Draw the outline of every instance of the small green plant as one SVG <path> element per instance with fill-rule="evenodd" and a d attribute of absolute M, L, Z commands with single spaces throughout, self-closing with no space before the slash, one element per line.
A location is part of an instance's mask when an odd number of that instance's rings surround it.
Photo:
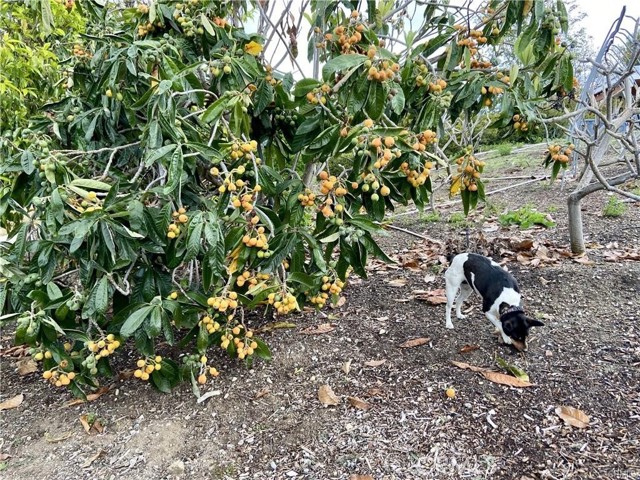
<path fill-rule="evenodd" d="M 467 217 L 461 212 L 455 212 L 450 215 L 448 222 L 454 224 L 454 225 L 463 224 L 467 223 Z"/>
<path fill-rule="evenodd" d="M 524 229 L 532 227 L 534 225 L 542 225 L 548 228 L 557 225 L 544 213 L 536 210 L 530 206 L 527 205 L 515 211 L 510 211 L 498 216 L 498 219 L 501 225 L 510 225 L 515 224 Z"/>
<path fill-rule="evenodd" d="M 608 201 L 604 207 L 601 214 L 605 217 L 619 217 L 623 215 L 626 211 L 626 206 L 621 200 L 614 196 L 610 196 Z"/>
<path fill-rule="evenodd" d="M 427 213 L 423 212 L 420 216 L 420 220 L 426 223 L 435 223 L 439 221 L 440 221 L 441 217 L 440 213 L 437 211 Z"/>
<path fill-rule="evenodd" d="M 496 150 L 499 156 L 507 156 L 511 154 L 513 150 L 513 145 L 509 143 L 504 143 L 496 146 Z"/>

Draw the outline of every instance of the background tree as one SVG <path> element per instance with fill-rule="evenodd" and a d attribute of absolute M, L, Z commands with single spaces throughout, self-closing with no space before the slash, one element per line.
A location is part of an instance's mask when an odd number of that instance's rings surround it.
<path fill-rule="evenodd" d="M 571 119 L 570 127 L 562 127 L 574 140 L 578 146 L 574 166 L 580 169 L 577 186 L 568 198 L 569 230 L 572 253 L 584 253 L 585 247 L 581 209 L 581 200 L 588 195 L 603 189 L 640 202 L 640 196 L 619 186 L 632 182 L 640 176 L 640 110 L 639 106 L 640 68 L 640 20 L 624 16 L 624 10 L 614 25 L 613 31 L 603 44 L 601 57 L 590 60 L 592 71 L 576 108 L 566 112 L 564 116 L 554 120 Z M 549 164 L 556 162 L 553 172 L 555 178 L 561 166 L 567 167 L 564 154 L 572 155 L 556 145 L 551 147 L 545 162 Z M 556 163 L 561 154 L 564 164 Z"/>
<path fill-rule="evenodd" d="M 565 95 L 573 86 L 573 69 L 568 51 L 556 42 L 555 28 L 566 29 L 568 18 L 561 1 L 546 9 L 542 1 L 491 0 L 479 10 L 429 3 L 408 25 L 403 2 L 310 2 L 308 16 L 313 26 L 309 49 L 317 60 L 319 78 L 299 79 L 265 63 L 262 55 L 271 38 L 288 38 L 287 55 L 295 59 L 296 19 L 285 14 L 277 23 L 266 13 L 267 2 L 164 0 L 125 8 L 86 0 L 70 4 L 70 12 L 81 12 L 87 27 L 78 40 L 66 39 L 64 91 L 24 128 L 3 138 L 1 222 L 10 237 L 2 245 L 0 300 L 5 320 L 17 319 L 16 342 L 32 345 L 35 359 L 43 361 L 44 377 L 56 385 L 69 385 L 78 396 L 111 372 L 110 360 L 127 340 L 140 354 L 135 375 L 165 391 L 183 379 L 190 379 L 195 387 L 218 373 L 206 353 L 212 345 L 246 361 L 270 354 L 249 326 L 244 313 L 259 308 L 283 316 L 309 303 L 319 308 L 338 299 L 350 271 L 366 277 L 365 264 L 370 255 L 388 258 L 373 239 L 388 210 L 411 201 L 421 207 L 430 199 L 431 171 L 439 165 L 451 168 L 450 189 L 469 210 L 483 197 L 482 162 L 473 156 L 473 146 L 446 140 L 445 122 L 470 121 L 493 108 L 496 124 L 518 128 L 535 117 L 542 98 Z M 520 33 L 514 49 L 522 64 L 507 69 L 491 64 L 487 52 L 516 28 Z M 404 48 L 389 47 L 393 29 L 403 23 L 406 34 Z M 253 33 L 242 25 L 254 15 L 262 33 Z M 191 351 L 180 365 L 170 357 L 185 349 Z M 35 15 L 44 13 L 49 0 L 38 0 Z"/>

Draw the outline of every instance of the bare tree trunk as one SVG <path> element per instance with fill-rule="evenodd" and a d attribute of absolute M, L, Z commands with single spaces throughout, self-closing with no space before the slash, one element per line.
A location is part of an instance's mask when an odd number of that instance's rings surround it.
<path fill-rule="evenodd" d="M 570 245 L 572 253 L 577 254 L 582 254 L 585 250 L 585 245 L 583 231 L 583 226 L 581 208 L 581 201 L 582 197 L 579 192 L 574 192 L 569 195 L 567 200 L 568 208 L 569 235 L 570 239 Z"/>

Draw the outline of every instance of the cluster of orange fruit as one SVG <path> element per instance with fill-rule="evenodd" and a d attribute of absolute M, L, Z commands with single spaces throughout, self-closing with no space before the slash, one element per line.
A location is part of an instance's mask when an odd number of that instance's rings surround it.
<path fill-rule="evenodd" d="M 220 330 L 221 326 L 218 322 L 213 320 L 210 316 L 206 315 L 200 320 L 199 325 L 204 325 L 208 333 L 211 334 L 215 333 L 215 332 Z M 230 318 L 234 318 L 231 315 Z"/>
<path fill-rule="evenodd" d="M 184 225 L 189 221 L 188 217 L 186 214 L 186 209 L 182 207 L 172 213 L 173 223 L 168 225 L 167 237 L 170 239 L 174 239 L 181 233 L 180 224 Z"/>
<path fill-rule="evenodd" d="M 257 342 L 253 338 L 253 331 L 249 330 L 243 331 L 245 330 L 242 326 L 238 325 L 222 335 L 220 345 L 222 349 L 227 350 L 232 341 L 235 345 L 237 357 L 243 359 L 249 356 L 253 355 L 258 346 Z"/>
<path fill-rule="evenodd" d="M 200 366 L 200 373 L 197 379 L 198 383 L 202 385 L 207 382 L 207 378 L 206 373 L 208 372 L 211 377 L 216 377 L 219 375 L 219 371 L 214 367 L 206 367 L 208 360 L 206 356 L 202 355 L 199 360 Z"/>
<path fill-rule="evenodd" d="M 407 181 L 415 188 L 419 187 L 425 183 L 430 174 L 430 171 L 433 166 L 433 162 L 425 162 L 422 166 L 422 170 L 411 169 L 408 162 L 403 162 L 400 167 L 400 170 L 404 173 L 407 178 Z"/>
<path fill-rule="evenodd" d="M 487 43 L 488 39 L 483 34 L 482 30 L 474 30 L 472 29 L 468 31 L 467 27 L 464 25 L 457 24 L 452 27 L 458 31 L 461 36 L 466 35 L 464 38 L 460 38 L 457 42 L 457 45 L 467 47 L 472 55 L 475 55 L 477 52 L 478 45 Z"/>
<path fill-rule="evenodd" d="M 92 58 L 92 54 L 88 51 L 82 48 L 83 47 L 79 44 L 74 44 L 72 52 L 74 56 L 78 57 L 91 58 Z"/>
<path fill-rule="evenodd" d="M 229 309 L 233 310 L 238 307 L 238 303 L 237 299 L 238 297 L 237 292 L 231 291 L 224 295 L 213 297 L 209 297 L 207 300 L 207 305 L 215 310 L 217 310 L 220 312 L 225 312 Z"/>
<path fill-rule="evenodd" d="M 320 185 L 320 190 L 323 195 L 327 195 L 333 191 L 335 195 L 339 197 L 344 196 L 348 193 L 346 189 L 338 183 L 338 178 L 330 174 L 326 171 L 322 171 L 318 174 L 318 178 L 321 180 Z"/>
<path fill-rule="evenodd" d="M 315 88 L 307 93 L 306 96 L 307 101 L 312 104 L 316 104 L 320 103 L 324 105 L 327 101 L 326 95 L 331 92 L 331 87 L 326 83 L 321 86 Z"/>
<path fill-rule="evenodd" d="M 433 82 L 429 82 L 428 86 L 429 92 L 433 92 L 438 93 L 442 92 L 447 86 L 447 82 L 443 79 L 437 79 Z"/>
<path fill-rule="evenodd" d="M 239 208 L 241 207 L 247 212 L 253 211 L 254 207 L 253 203 L 255 199 L 254 193 L 245 193 L 238 196 L 231 196 L 231 202 L 234 208 Z M 257 223 L 260 219 L 256 216 L 252 217 L 252 224 Z M 240 181 L 242 186 L 244 186 L 244 182 L 241 180 L 236 180 L 236 186 Z"/>
<path fill-rule="evenodd" d="M 573 149 L 575 148 L 574 144 L 570 144 L 568 147 L 564 148 L 560 145 L 556 144 L 549 147 L 549 155 L 551 156 L 551 160 L 561 163 L 565 164 L 569 162 L 571 154 L 573 153 Z"/>
<path fill-rule="evenodd" d="M 412 148 L 417 152 L 425 151 L 427 146 L 431 144 L 437 143 L 438 139 L 436 133 L 428 129 L 416 135 L 416 142 L 413 143 Z"/>
<path fill-rule="evenodd" d="M 513 122 L 513 126 L 514 130 L 516 130 L 524 132 L 528 131 L 528 123 L 527 123 L 525 118 L 520 116 L 519 114 L 515 114 L 512 118 Z"/>
<path fill-rule="evenodd" d="M 148 381 L 150 376 L 153 372 L 157 370 L 161 370 L 162 356 L 156 356 L 154 357 L 147 357 L 143 359 L 139 359 L 136 364 L 137 368 L 134 372 L 134 377 L 138 378 L 144 381 Z"/>
<path fill-rule="evenodd" d="M 473 69 L 486 69 L 492 67 L 493 64 L 489 61 L 473 59 L 472 61 L 471 59 L 470 67 Z"/>
<path fill-rule="evenodd" d="M 461 190 L 467 189 L 472 192 L 474 192 L 478 190 L 477 181 L 481 177 L 481 172 L 486 163 L 485 161 L 479 160 L 472 154 L 468 153 L 456 159 L 458 175 L 453 176 L 453 184 L 458 183 Z"/>
<path fill-rule="evenodd" d="M 248 159 L 252 159 L 252 154 L 257 151 L 258 144 L 256 140 L 251 140 L 248 142 L 234 142 L 231 146 L 231 151 L 230 155 L 233 160 L 244 157 Z"/>
<path fill-rule="evenodd" d="M 362 40 L 362 32 L 367 28 L 363 23 L 359 21 L 360 13 L 355 10 L 351 12 L 349 26 L 337 26 L 332 33 L 326 33 L 324 39 L 328 42 L 336 42 L 343 53 L 353 53 L 356 51 L 354 47 Z"/>
<path fill-rule="evenodd" d="M 62 360 L 59 366 L 43 372 L 43 378 L 51 383 L 57 387 L 60 387 L 69 385 L 76 375 L 74 371 L 66 372 L 64 369 L 68 367 L 68 363 L 66 360 Z"/>
<path fill-rule="evenodd" d="M 372 46 L 367 53 L 369 59 L 365 61 L 364 65 L 368 68 L 367 75 L 367 80 L 373 81 L 384 82 L 388 80 L 393 80 L 400 69 L 400 64 L 386 60 L 380 60 L 374 65 L 372 61 L 376 54 L 377 50 Z"/>
<path fill-rule="evenodd" d="M 114 334 L 108 334 L 106 337 L 97 341 L 88 341 L 86 344 L 87 349 L 91 352 L 95 354 L 96 360 L 111 355 L 121 344 L 121 342 L 115 338 Z"/>
<path fill-rule="evenodd" d="M 401 153 L 399 149 L 390 150 L 395 144 L 395 139 L 389 135 L 385 137 L 376 137 L 370 140 L 369 145 L 377 150 L 377 159 L 373 166 L 378 169 L 380 169 L 387 165 L 390 161 Z"/>
<path fill-rule="evenodd" d="M 243 236 L 242 241 L 247 247 L 253 247 L 264 250 L 269 250 L 269 246 L 267 237 L 264 232 L 265 232 L 265 227 L 261 226 L 255 229 L 256 237 L 252 236 L 253 230 Z"/>
<path fill-rule="evenodd" d="M 237 287 L 242 287 L 249 282 L 250 288 L 256 286 L 259 282 L 268 280 L 271 278 L 270 274 L 264 273 L 257 273 L 254 275 L 249 271 L 245 271 L 237 277 L 236 282 Z"/>
<path fill-rule="evenodd" d="M 297 197 L 298 200 L 303 206 L 308 207 L 314 206 L 315 204 L 316 195 L 308 189 L 305 189 L 304 193 L 300 193 Z"/>
<path fill-rule="evenodd" d="M 275 293 L 271 292 L 267 298 L 267 303 L 273 306 L 278 314 L 286 314 L 294 310 L 299 310 L 299 306 L 296 297 L 289 292 Z"/>

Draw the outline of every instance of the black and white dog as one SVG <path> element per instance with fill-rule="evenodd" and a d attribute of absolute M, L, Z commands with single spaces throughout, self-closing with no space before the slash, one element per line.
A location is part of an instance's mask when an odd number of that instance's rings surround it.
<path fill-rule="evenodd" d="M 456 316 L 460 319 L 466 318 L 461 312 L 462 303 L 470 296 L 473 291 L 477 292 L 483 299 L 483 305 L 482 309 L 485 315 L 498 330 L 505 343 L 514 345 L 520 351 L 526 350 L 526 338 L 531 327 L 545 325 L 541 322 L 527 317 L 520 305 L 521 301 L 520 291 L 516 280 L 512 275 L 491 259 L 478 254 L 470 253 L 457 254 L 450 261 L 450 265 L 445 273 L 447 305 L 446 316 L 446 328 L 450 329 L 454 328 L 451 318 L 451 309 L 456 299 Z"/>

